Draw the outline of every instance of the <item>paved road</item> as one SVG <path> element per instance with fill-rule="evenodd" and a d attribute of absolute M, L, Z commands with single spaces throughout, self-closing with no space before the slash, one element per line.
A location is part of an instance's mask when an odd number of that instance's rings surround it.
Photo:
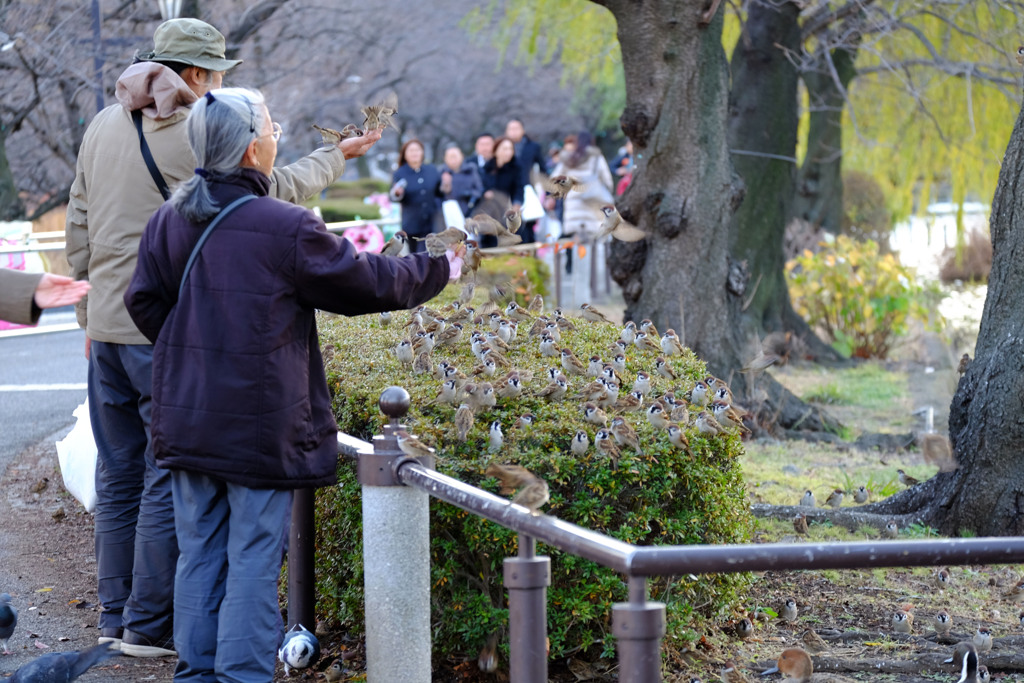
<path fill-rule="evenodd" d="M 0 475 L 11 458 L 28 446 L 69 427 L 73 421 L 72 412 L 86 397 L 87 362 L 84 357 L 84 331 L 77 330 L 25 336 L 0 338 Z M 75 322 L 72 308 L 44 312 L 40 326 Z"/>

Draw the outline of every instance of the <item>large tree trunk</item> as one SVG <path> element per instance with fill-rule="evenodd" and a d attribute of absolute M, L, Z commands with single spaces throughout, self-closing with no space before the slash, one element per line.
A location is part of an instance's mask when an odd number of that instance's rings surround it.
<path fill-rule="evenodd" d="M 628 102 L 620 123 L 633 142 L 637 167 L 632 183 L 618 206 L 625 217 L 649 233 L 648 239 L 637 243 L 613 242 L 609 258 L 611 276 L 623 286 L 627 319 L 651 318 L 661 330 L 672 327 L 707 364 L 711 371 L 727 380 L 765 422 L 811 430 L 837 429 L 839 425 L 816 409 L 809 408 L 770 378 L 759 380 L 758 390 L 738 371 L 753 354 L 742 326 L 748 275 L 740 262 L 730 257 L 730 226 L 734 212 L 743 200 L 743 184 L 730 164 L 726 126 L 729 89 L 726 59 L 721 44 L 721 12 L 707 25 L 700 20 L 707 8 L 702 2 L 647 2 L 640 6 L 621 0 L 606 0 L 605 4 L 617 18 Z M 785 214 L 779 214 L 776 235 L 764 237 L 765 244 L 774 241 L 774 253 L 765 269 L 774 278 L 768 286 L 782 289 L 781 236 Z M 771 19 L 757 37 L 768 44 L 755 59 L 763 59 L 781 28 Z M 795 102 L 796 72 L 787 77 L 792 111 L 790 156 L 795 148 Z M 771 148 L 771 140 L 763 138 L 751 144 Z M 779 190 L 770 183 L 760 191 L 773 194 Z M 792 189 L 792 166 L 787 180 L 778 181 Z M 789 11 L 795 27 L 796 7 Z M 786 99 L 784 94 L 768 99 L 775 101 Z"/>
<path fill-rule="evenodd" d="M 840 234 L 843 214 L 842 159 L 842 118 L 846 100 L 844 94 L 856 72 L 854 64 L 858 47 L 856 43 L 849 46 L 838 48 L 830 52 L 819 47 L 811 57 L 810 67 L 801 74 L 809 95 L 809 125 L 806 157 L 799 170 L 793 216 L 833 234 Z"/>
<path fill-rule="evenodd" d="M 944 473 L 864 510 L 896 515 L 909 515 L 945 534 L 1024 535 L 1024 458 L 1020 457 L 1024 440 L 1024 296 L 1024 192 L 1024 109 L 1014 127 L 1003 162 L 993 202 L 990 223 L 993 252 L 993 261 L 975 354 L 960 381 L 951 405 L 949 431 L 958 465 L 956 471 Z"/>

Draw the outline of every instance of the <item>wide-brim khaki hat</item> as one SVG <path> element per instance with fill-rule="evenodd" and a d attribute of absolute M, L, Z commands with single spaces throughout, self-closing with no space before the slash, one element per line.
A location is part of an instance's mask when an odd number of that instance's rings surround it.
<path fill-rule="evenodd" d="M 154 49 L 150 52 L 137 54 L 139 61 L 178 62 L 212 71 L 223 72 L 239 64 L 243 61 L 225 59 L 225 38 L 217 29 L 203 21 L 191 18 L 180 18 L 166 21 L 159 26 L 154 34 Z"/>

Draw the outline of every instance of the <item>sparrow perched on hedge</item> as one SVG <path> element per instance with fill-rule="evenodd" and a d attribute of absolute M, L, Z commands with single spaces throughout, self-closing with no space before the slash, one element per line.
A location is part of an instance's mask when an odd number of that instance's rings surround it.
<path fill-rule="evenodd" d="M 613 205 L 606 205 L 601 209 L 604 215 L 597 239 L 600 240 L 610 235 L 615 239 L 626 242 L 633 242 L 641 240 L 646 237 L 646 233 L 635 226 L 625 221 Z"/>
<path fill-rule="evenodd" d="M 694 423 L 700 433 L 705 435 L 712 436 L 725 433 L 725 431 L 712 414 L 706 411 L 701 411 L 697 416 Z"/>
<path fill-rule="evenodd" d="M 560 374 L 555 380 L 539 391 L 536 395 L 549 401 L 560 401 L 565 397 L 568 387 L 568 381 L 565 375 Z"/>
<path fill-rule="evenodd" d="M 636 324 L 632 321 L 628 321 L 620 332 L 620 340 L 627 344 L 631 344 L 634 342 L 637 332 Z"/>
<path fill-rule="evenodd" d="M 657 374 L 669 380 L 676 380 L 678 377 L 674 370 L 669 365 L 663 356 L 658 356 L 655 361 L 655 369 Z"/>
<path fill-rule="evenodd" d="M 536 418 L 534 414 L 527 412 L 520 416 L 513 425 L 512 430 L 518 431 L 527 429 L 533 426 L 536 420 Z"/>
<path fill-rule="evenodd" d="M 642 455 L 642 450 L 638 436 L 633 427 L 626 422 L 624 418 L 617 416 L 612 419 L 610 431 L 616 442 L 620 446 L 627 446 L 633 449 L 637 453 Z"/>
<path fill-rule="evenodd" d="M 652 388 L 651 377 L 646 371 L 638 371 L 637 375 L 632 387 L 632 391 L 638 392 L 645 395 L 651 392 Z"/>
<path fill-rule="evenodd" d="M 594 442 L 595 448 L 599 453 L 607 457 L 612 461 L 613 467 L 617 467 L 618 460 L 621 456 L 621 452 L 615 444 L 612 437 L 607 429 L 601 429 L 596 433 Z"/>
<path fill-rule="evenodd" d="M 800 506 L 809 507 L 816 507 L 816 500 L 814 495 L 812 491 L 809 489 L 805 491 L 800 502 Z"/>
<path fill-rule="evenodd" d="M 695 385 L 691 391 L 690 396 L 691 403 L 700 407 L 705 407 L 707 404 L 711 396 L 706 383 L 703 380 L 699 380 Z"/>
<path fill-rule="evenodd" d="M 524 484 L 513 498 L 512 503 L 521 505 L 529 509 L 532 515 L 538 515 L 540 507 L 547 503 L 549 499 L 549 488 L 547 483 L 543 480 L 534 476 L 532 480 Z"/>
<path fill-rule="evenodd" d="M 456 411 L 454 419 L 454 424 L 456 428 L 458 442 L 465 442 L 469 432 L 473 427 L 475 420 L 474 411 L 468 403 L 462 403 Z"/>
<path fill-rule="evenodd" d="M 573 455 L 581 456 L 585 454 L 589 448 L 590 443 L 589 438 L 586 432 L 582 430 L 577 430 L 570 444 L 570 450 Z"/>
<path fill-rule="evenodd" d="M 584 412 L 584 420 L 589 423 L 602 426 L 607 426 L 608 420 L 606 413 L 595 405 L 594 403 L 589 402 L 584 405 L 583 414 Z"/>
<path fill-rule="evenodd" d="M 661 354 L 662 350 L 660 343 L 646 333 L 641 331 L 637 335 L 634 341 L 634 346 L 640 350 L 656 354 Z"/>
<path fill-rule="evenodd" d="M 693 457 L 687 437 L 679 425 L 675 423 L 670 423 L 666 430 L 671 444 L 675 447 L 687 453 Z"/>
<path fill-rule="evenodd" d="M 919 480 L 906 474 L 903 469 L 898 469 L 897 472 L 900 483 L 907 487 L 911 487 L 916 485 L 921 482 Z"/>
<path fill-rule="evenodd" d="M 573 352 L 570 348 L 566 347 L 561 350 L 561 365 L 568 375 L 586 375 L 586 368 Z"/>
<path fill-rule="evenodd" d="M 585 302 L 580 305 L 581 317 L 591 322 L 613 324 L 611 320 L 605 316 L 602 312 L 597 309 L 590 304 Z"/>
<path fill-rule="evenodd" d="M 646 318 L 641 321 L 640 330 L 649 336 L 656 339 L 660 339 L 661 336 L 654 324 L 650 319 Z"/>
<path fill-rule="evenodd" d="M 625 356 L 622 352 L 618 352 L 613 357 L 609 364 L 610 364 L 614 371 L 619 374 L 624 374 L 626 371 L 625 360 Z"/>
<path fill-rule="evenodd" d="M 503 445 L 503 434 L 499 420 L 493 420 L 489 426 L 489 445 L 488 450 L 492 453 L 499 451 Z"/>
<path fill-rule="evenodd" d="M 642 408 L 643 404 L 643 395 L 639 392 L 631 392 L 625 396 L 621 396 L 616 400 L 615 409 L 624 412 L 634 412 Z"/>
<path fill-rule="evenodd" d="M 684 351 L 684 347 L 673 329 L 668 329 L 662 337 L 660 341 L 661 350 L 664 352 L 666 356 L 681 355 Z"/>
<path fill-rule="evenodd" d="M 670 419 L 666 414 L 665 408 L 660 401 L 655 401 L 647 408 L 646 413 L 649 423 L 656 429 L 662 430 L 667 429 L 670 423 Z"/>
<path fill-rule="evenodd" d="M 712 403 L 712 413 L 719 424 L 725 427 L 737 427 L 742 434 L 749 434 L 752 432 L 743 424 L 741 414 L 733 408 L 727 403 L 720 401 L 716 401 Z"/>

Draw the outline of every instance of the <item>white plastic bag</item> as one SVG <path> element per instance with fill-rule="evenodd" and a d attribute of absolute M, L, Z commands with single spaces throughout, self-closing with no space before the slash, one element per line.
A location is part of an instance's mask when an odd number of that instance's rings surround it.
<path fill-rule="evenodd" d="M 536 190 L 532 185 L 524 185 L 524 201 L 521 210 L 521 216 L 523 221 L 537 220 L 543 217 L 545 212 Z"/>
<path fill-rule="evenodd" d="M 65 487 L 90 513 L 94 512 L 97 501 L 95 483 L 97 460 L 97 447 L 95 443 L 89 415 L 88 398 L 74 410 L 73 415 L 77 420 L 75 425 L 64 439 L 56 443 L 59 464 Z"/>
<path fill-rule="evenodd" d="M 446 228 L 454 227 L 459 229 L 465 231 L 465 217 L 459 204 L 456 200 L 446 200 L 442 202 L 442 211 Z"/>

